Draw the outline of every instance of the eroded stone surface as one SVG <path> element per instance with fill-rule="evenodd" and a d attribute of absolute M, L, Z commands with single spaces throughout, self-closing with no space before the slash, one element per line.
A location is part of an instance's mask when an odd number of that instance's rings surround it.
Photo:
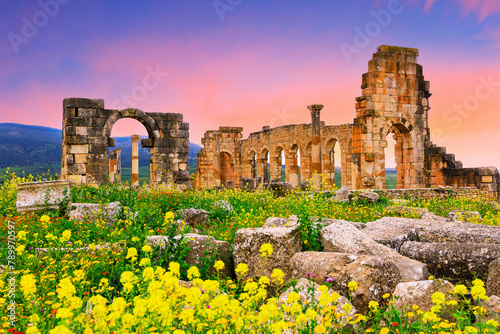
<path fill-rule="evenodd" d="M 405 242 L 401 248 L 401 254 L 422 262 L 427 264 L 429 272 L 436 277 L 447 277 L 464 280 L 470 280 L 477 275 L 479 277 L 487 274 L 489 264 L 496 259 L 500 258 L 500 245 L 496 244 L 459 243 L 435 243 L 413 242 Z"/>
<path fill-rule="evenodd" d="M 273 253 L 266 261 L 261 274 L 270 277 L 273 269 L 278 268 L 282 270 L 285 274 L 285 281 L 291 277 L 291 271 L 290 260 L 293 255 L 301 251 L 302 245 L 302 241 L 297 227 L 276 227 L 274 228 L 249 228 L 241 229 L 236 232 L 235 239 L 233 245 L 233 254 L 235 267 L 240 263 L 245 263 L 249 266 L 248 278 L 255 278 L 259 276 L 262 265 L 262 259 L 260 251 L 261 245 L 269 243 L 273 248 Z"/>
<path fill-rule="evenodd" d="M 424 279 L 428 277 L 428 272 L 425 264 L 411 259 L 402 255 L 390 248 L 376 242 L 352 225 L 345 222 L 337 221 L 322 229 L 321 234 L 323 244 L 325 252 L 333 252 L 348 253 L 362 255 L 374 255 L 383 256 L 387 259 L 395 263 L 401 273 L 402 281 L 414 281 Z"/>
<path fill-rule="evenodd" d="M 488 278 L 486 284 L 486 289 L 487 295 L 495 295 L 500 296 L 500 258 L 493 261 L 489 264 L 488 273 Z"/>
<path fill-rule="evenodd" d="M 194 227 L 197 225 L 205 225 L 209 223 L 209 214 L 207 211 L 200 209 L 191 208 L 183 210 L 183 218 L 186 224 L 187 224 L 192 227 Z"/>
<path fill-rule="evenodd" d="M 454 287 L 450 282 L 437 280 L 426 280 L 422 281 L 408 282 L 399 283 L 394 290 L 394 297 L 395 301 L 393 305 L 398 309 L 409 311 L 415 303 L 421 310 L 426 311 L 430 310 L 433 305 L 431 298 L 432 295 L 437 291 L 444 293 L 446 300 L 450 300 Z"/>
<path fill-rule="evenodd" d="M 308 278 L 319 284 L 323 284 L 332 273 L 338 273 L 348 264 L 359 258 L 358 255 L 342 253 L 324 252 L 316 252 L 309 251 L 297 253 L 292 257 L 290 261 L 292 272 L 292 277 L 297 279 L 304 278 Z"/>
<path fill-rule="evenodd" d="M 46 181 L 27 183 L 19 183 L 17 186 L 17 200 L 16 207 L 18 212 L 31 211 L 37 211 L 47 209 L 58 209 L 61 202 L 65 199 L 69 198 L 70 191 L 69 182 L 64 180 L 58 180 L 54 181 Z"/>
<path fill-rule="evenodd" d="M 71 209 L 68 214 L 70 220 L 85 221 L 94 221 L 97 219 L 103 219 L 110 223 L 115 222 L 117 215 L 119 215 L 122 209 L 120 202 L 113 202 L 108 204 L 82 203 L 72 203 L 70 206 Z"/>

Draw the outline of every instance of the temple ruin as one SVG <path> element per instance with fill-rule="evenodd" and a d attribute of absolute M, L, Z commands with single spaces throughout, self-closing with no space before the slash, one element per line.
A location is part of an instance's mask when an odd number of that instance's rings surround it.
<path fill-rule="evenodd" d="M 190 179 L 188 165 L 189 141 L 189 124 L 183 121 L 183 114 L 173 113 L 158 113 L 146 112 L 136 109 L 115 110 L 104 108 L 104 101 L 100 99 L 68 98 L 63 100 L 63 130 L 61 172 L 61 178 L 76 183 L 99 184 L 120 180 L 121 160 L 121 154 L 119 149 L 111 151 L 108 157 L 108 147 L 114 147 L 114 139 L 110 136 L 113 125 L 121 118 L 134 118 L 144 125 L 148 133 L 149 138 L 140 140 L 142 147 L 148 147 L 151 154 L 149 180 L 150 186 L 163 185 L 168 187 L 185 188 L 190 186 Z M 134 152 L 135 161 L 137 165 L 137 148 L 139 137 L 132 136 L 133 140 L 137 141 Z M 134 180 L 138 184 L 138 174 Z"/>
<path fill-rule="evenodd" d="M 247 139 L 242 138 L 242 128 L 221 126 L 218 130 L 207 131 L 202 139 L 203 148 L 198 155 L 197 176 L 197 187 L 204 189 L 229 185 L 238 188 L 246 177 L 266 183 L 281 179 L 281 155 L 284 151 L 286 181 L 299 188 L 299 176 L 298 152 L 300 152 L 300 172 L 302 180 L 311 179 L 317 184 L 323 176 L 330 184 L 334 178 L 333 148 L 339 143 L 341 154 L 341 185 L 351 189 L 385 189 L 385 152 L 388 134 L 394 134 L 397 178 L 397 189 L 429 188 L 439 186 L 476 187 L 487 192 L 494 197 L 498 197 L 500 182 L 498 170 L 494 167 L 466 168 L 442 147 L 438 147 L 431 141 L 428 123 L 429 99 L 431 95 L 429 82 L 424 80 L 422 66 L 417 63 L 418 49 L 381 45 L 368 64 L 368 72 L 362 75 L 362 95 L 355 100 L 356 115 L 353 124 L 327 125 L 320 121 L 321 105 L 308 106 L 312 120 L 311 124 L 288 125 L 272 128 L 264 126 L 262 131 L 251 133 Z"/>

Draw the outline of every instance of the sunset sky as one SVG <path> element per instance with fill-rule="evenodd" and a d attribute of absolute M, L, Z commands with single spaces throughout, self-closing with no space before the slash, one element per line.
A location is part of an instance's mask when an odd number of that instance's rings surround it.
<path fill-rule="evenodd" d="M 182 113 L 190 126 L 190 141 L 200 144 L 204 131 L 224 126 L 243 126 L 245 137 L 265 125 L 276 126 L 311 122 L 307 104 L 325 104 L 320 118 L 328 124 L 352 123 L 355 113 L 355 98 L 361 94 L 361 77 L 378 45 L 386 44 L 417 48 L 421 51 L 417 62 L 423 65 L 425 78 L 431 82 L 430 112 L 431 140 L 439 146 L 443 146 L 467 167 L 484 166 L 500 166 L 500 0 L 377 0 L 373 1 L 295 0 L 157 0 L 153 1 L 39 0 L 2 1 L 0 5 L 0 121 L 62 128 L 62 100 L 67 97 L 103 98 L 107 109 L 133 107 L 146 111 Z M 113 137 L 147 132 L 136 120 L 120 120 L 113 130 Z M 356 52 L 346 53 L 347 46 Z"/>

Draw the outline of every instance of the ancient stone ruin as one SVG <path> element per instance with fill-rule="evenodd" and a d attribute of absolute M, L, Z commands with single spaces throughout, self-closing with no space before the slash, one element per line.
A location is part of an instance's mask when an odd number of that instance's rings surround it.
<path fill-rule="evenodd" d="M 417 63 L 418 49 L 381 45 L 368 64 L 368 72 L 362 75 L 362 96 L 356 98 L 356 115 L 353 124 L 327 125 L 320 121 L 321 104 L 308 106 L 312 119 L 311 124 L 288 125 L 272 128 L 264 126 L 262 131 L 251 133 L 247 139 L 242 138 L 242 128 L 221 126 L 218 130 L 207 131 L 202 139 L 203 148 L 198 155 L 197 178 L 198 188 L 233 185 L 237 188 L 249 178 L 256 180 L 260 177 L 265 184 L 282 177 L 282 151 L 284 152 L 286 181 L 299 188 L 299 167 L 297 155 L 300 151 L 300 168 L 301 180 L 312 179 L 317 185 L 323 175 L 329 183 L 333 183 L 334 173 L 333 148 L 339 142 L 341 157 L 341 185 L 353 189 L 385 189 L 385 152 L 388 134 L 394 134 L 397 177 L 397 189 L 429 188 L 439 186 L 476 187 L 485 191 L 494 197 L 498 196 L 500 181 L 498 170 L 494 167 L 466 168 L 442 147 L 438 147 L 431 141 L 428 120 L 430 89 L 429 82 L 424 80 L 422 66 Z"/>
<path fill-rule="evenodd" d="M 78 183 L 101 184 L 120 179 L 120 168 L 121 155 L 120 151 L 114 150 L 108 156 L 108 147 L 114 147 L 114 139 L 110 136 L 113 125 L 121 118 L 134 118 L 143 124 L 147 130 L 149 138 L 140 140 L 142 147 L 148 147 L 151 154 L 150 167 L 150 185 L 162 185 L 170 187 L 184 188 L 190 186 L 190 180 L 188 166 L 189 140 L 189 124 L 183 121 L 183 114 L 173 113 L 158 113 L 146 112 L 136 109 L 114 110 L 105 108 L 103 99 L 66 98 L 63 102 L 63 129 L 61 173 L 61 178 Z"/>

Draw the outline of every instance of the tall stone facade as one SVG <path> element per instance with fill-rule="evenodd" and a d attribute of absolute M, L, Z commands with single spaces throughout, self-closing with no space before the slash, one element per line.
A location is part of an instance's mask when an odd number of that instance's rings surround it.
<path fill-rule="evenodd" d="M 332 184 L 334 172 L 333 150 L 336 142 L 340 143 L 342 184 L 350 189 L 385 189 L 385 150 L 387 146 L 387 136 L 393 134 L 396 143 L 395 150 L 398 189 L 409 189 L 451 185 L 463 187 L 476 187 L 489 192 L 491 196 L 498 197 L 500 182 L 498 170 L 494 167 L 466 168 L 442 147 L 438 147 L 431 142 L 428 121 L 430 83 L 424 79 L 422 66 L 417 63 L 418 49 L 381 45 L 368 64 L 368 72 L 362 75 L 362 95 L 356 99 L 356 116 L 353 123 L 337 126 L 326 126 L 320 119 L 321 105 L 312 105 L 308 107 L 311 113 L 311 124 L 287 125 L 271 129 L 265 125 L 262 131 L 250 134 L 247 139 L 242 139 L 242 127 L 221 127 L 215 131 L 207 131 L 202 141 L 203 147 L 198 156 L 197 183 L 200 188 L 211 188 L 215 186 L 225 186 L 228 180 L 237 187 L 243 177 L 252 178 L 260 177 L 265 182 L 275 179 L 281 179 L 281 152 L 284 151 L 286 180 L 298 187 L 298 170 L 297 155 L 300 151 L 300 172 L 302 180 L 312 178 L 315 183 L 319 182 L 318 173 Z"/>
<path fill-rule="evenodd" d="M 113 125 L 121 118 L 134 118 L 143 124 L 147 130 L 149 138 L 140 140 L 142 147 L 148 147 L 151 154 L 150 169 L 150 185 L 162 185 L 170 187 L 184 188 L 190 185 L 188 166 L 189 140 L 189 124 L 183 121 L 183 114 L 169 113 L 147 113 L 137 109 L 114 110 L 105 108 L 103 99 L 66 98 L 63 102 L 63 129 L 61 173 L 61 178 L 73 182 L 93 184 L 100 184 L 107 183 L 110 177 L 109 172 L 110 168 L 109 164 L 108 147 L 114 147 L 114 139 L 110 137 Z"/>

